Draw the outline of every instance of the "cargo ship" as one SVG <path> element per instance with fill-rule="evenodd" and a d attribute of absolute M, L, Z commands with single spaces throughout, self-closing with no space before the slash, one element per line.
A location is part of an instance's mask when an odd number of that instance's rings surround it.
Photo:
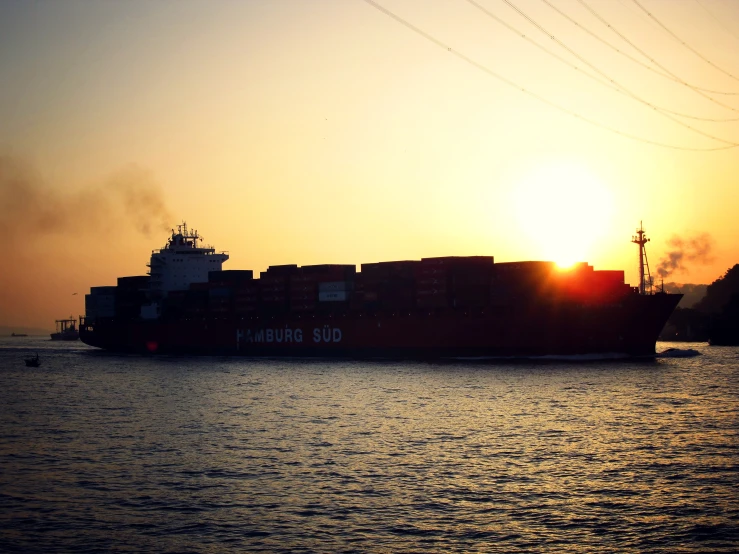
<path fill-rule="evenodd" d="M 79 339 L 80 335 L 77 329 L 77 320 L 70 316 L 70 318 L 66 319 L 55 320 L 56 331 L 50 334 L 51 340 L 75 341 Z"/>
<path fill-rule="evenodd" d="M 223 270 L 229 254 L 201 244 L 201 236 L 183 223 L 174 230 L 165 246 L 152 252 L 147 275 L 118 278 L 116 286 L 92 287 L 85 298 L 85 316 L 81 316 L 80 337 L 86 344 L 116 352 L 159 354 L 315 357 L 472 358 L 598 355 L 654 356 L 657 337 L 682 295 L 652 291 L 645 249 L 646 237 L 641 227 L 631 241 L 639 245 L 640 286 L 626 285 L 623 271 L 598 271 L 583 261 L 563 271 L 552 262 L 530 261 L 495 263 L 493 256 L 454 256 L 360 264 L 359 272 L 356 265 L 275 265 L 260 273 L 257 279 L 251 270 Z"/>

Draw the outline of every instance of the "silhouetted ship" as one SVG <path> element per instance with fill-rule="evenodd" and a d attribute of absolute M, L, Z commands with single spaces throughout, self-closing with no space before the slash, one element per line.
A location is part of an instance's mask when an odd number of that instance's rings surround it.
<path fill-rule="evenodd" d="M 50 334 L 51 340 L 58 340 L 71 341 L 78 340 L 80 336 L 76 326 L 77 321 L 71 317 L 68 319 L 55 320 L 56 328 L 56 332 Z"/>
<path fill-rule="evenodd" d="M 563 271 L 550 262 L 532 261 L 495 263 L 492 256 L 444 257 L 362 264 L 358 273 L 355 265 L 272 265 L 255 280 L 251 270 L 222 271 L 227 254 L 198 244 L 201 237 L 184 224 L 173 232 L 166 246 L 152 253 L 149 275 L 118 278 L 117 287 L 93 287 L 86 297 L 86 315 L 81 319 L 80 336 L 84 343 L 112 351 L 179 354 L 314 357 L 506 357 L 604 355 L 653 356 L 657 337 L 682 295 L 650 292 L 644 233 L 640 228 L 633 240 L 640 249 L 640 287 L 625 285 L 623 271 L 597 271 L 585 262 Z"/>

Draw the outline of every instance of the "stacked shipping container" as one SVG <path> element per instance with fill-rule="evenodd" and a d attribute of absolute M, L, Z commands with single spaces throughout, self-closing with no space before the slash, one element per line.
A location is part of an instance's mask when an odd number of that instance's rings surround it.
<path fill-rule="evenodd" d="M 358 310 L 378 311 L 379 310 L 392 312 L 408 310 L 414 308 L 415 269 L 420 262 L 414 261 L 393 261 L 368 264 L 362 264 L 361 273 L 357 276 L 356 291 L 352 303 L 352 308 Z"/>
<path fill-rule="evenodd" d="M 494 257 L 480 256 L 458 257 L 424 258 L 417 269 L 416 287 L 416 303 L 419 308 L 438 308 L 457 307 L 466 308 L 477 307 L 481 308 L 489 305 L 490 286 L 494 265 Z"/>
<path fill-rule="evenodd" d="M 94 319 L 100 317 L 112 317 L 115 315 L 117 286 L 102 286 L 100 287 L 92 287 L 89 294 L 85 295 L 85 312 L 87 316 Z"/>
<path fill-rule="evenodd" d="M 115 293 L 115 312 L 116 316 L 122 319 L 136 319 L 140 317 L 141 307 L 147 301 L 148 297 L 150 279 L 148 275 L 142 276 L 119 277 L 117 281 L 117 285 Z"/>
<path fill-rule="evenodd" d="M 210 271 L 207 283 L 192 283 L 188 290 L 172 291 L 162 300 L 162 314 L 167 318 L 190 317 L 243 317 L 264 314 L 351 311 L 402 313 L 416 310 L 473 309 L 498 308 L 535 302 L 553 303 L 566 302 L 591 305 L 616 303 L 632 290 L 624 283 L 624 271 L 595 271 L 587 264 L 578 264 L 566 271 L 560 270 L 551 262 L 519 262 L 494 264 L 493 257 L 474 256 L 470 257 L 447 257 L 363 264 L 358 274 L 354 265 L 271 266 L 255 280 L 252 271 Z M 143 305 L 149 302 L 147 276 L 119 277 L 118 287 L 100 287 L 87 296 L 88 313 L 97 316 L 112 316 L 112 309 L 104 303 L 113 303 L 115 315 L 128 319 L 138 318 Z"/>

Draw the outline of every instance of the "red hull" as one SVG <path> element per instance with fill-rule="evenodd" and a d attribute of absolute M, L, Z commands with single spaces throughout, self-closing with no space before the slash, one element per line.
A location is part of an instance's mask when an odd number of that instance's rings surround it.
<path fill-rule="evenodd" d="M 662 294 L 647 296 L 633 294 L 623 299 L 619 305 L 594 307 L 537 304 L 470 310 L 418 311 L 400 314 L 345 313 L 296 315 L 290 314 L 270 316 L 179 319 L 167 321 L 119 321 L 112 319 L 82 325 L 80 335 L 84 343 L 112 351 L 127 352 L 210 355 L 215 354 L 252 356 L 337 357 L 415 357 L 512 356 L 577 355 L 614 353 L 635 356 L 654 355 L 657 336 L 682 296 Z"/>

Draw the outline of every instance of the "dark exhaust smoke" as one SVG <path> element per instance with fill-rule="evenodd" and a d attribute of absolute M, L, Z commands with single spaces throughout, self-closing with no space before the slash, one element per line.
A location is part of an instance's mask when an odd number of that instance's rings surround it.
<path fill-rule="evenodd" d="M 97 185 L 66 192 L 44 182 L 38 172 L 28 164 L 10 156 L 0 155 L 0 232 L 6 241 L 17 244 L 42 236 L 78 234 L 98 235 L 115 229 L 128 231 L 132 227 L 146 236 L 159 231 L 167 232 L 170 228 L 171 217 L 166 207 L 161 189 L 148 171 L 133 165 L 118 171 Z"/>
<path fill-rule="evenodd" d="M 660 261 L 657 268 L 657 274 L 663 279 L 676 272 L 680 272 L 686 270 L 686 264 L 706 264 L 713 261 L 711 253 L 713 246 L 713 239 L 709 234 L 705 233 L 688 238 L 672 237 L 668 242 L 670 249 Z"/>

